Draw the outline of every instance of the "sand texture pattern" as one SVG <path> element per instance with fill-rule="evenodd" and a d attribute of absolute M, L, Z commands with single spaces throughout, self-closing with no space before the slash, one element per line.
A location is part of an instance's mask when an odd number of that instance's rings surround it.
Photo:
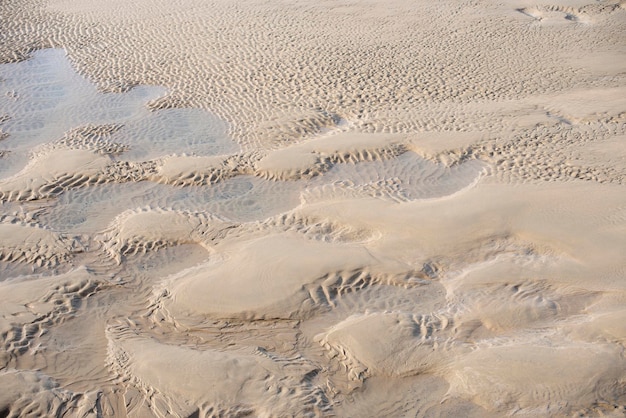
<path fill-rule="evenodd" d="M 626 2 L 618 0 L 457 0 L 320 0 L 136 0 L 0 0 L 0 417 L 626 417 Z"/>

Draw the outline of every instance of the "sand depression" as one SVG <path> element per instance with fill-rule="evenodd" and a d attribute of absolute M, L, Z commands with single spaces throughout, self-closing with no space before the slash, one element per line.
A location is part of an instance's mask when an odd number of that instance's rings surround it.
<path fill-rule="evenodd" d="M 626 5 L 619 1 L 358 1 L 175 1 L 10 0 L 0 3 L 0 416 L 152 417 L 309 416 L 371 417 L 624 416 L 626 407 Z"/>

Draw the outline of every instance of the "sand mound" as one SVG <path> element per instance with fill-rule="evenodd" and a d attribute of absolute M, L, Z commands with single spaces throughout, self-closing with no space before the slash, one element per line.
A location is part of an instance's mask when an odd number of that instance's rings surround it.
<path fill-rule="evenodd" d="M 208 415 L 248 415 L 253 414 L 261 416 L 305 415 L 323 412 L 327 408 L 321 391 L 309 386 L 303 376 L 315 370 L 308 364 L 293 365 L 303 361 L 273 358 L 262 350 L 223 352 L 161 343 L 151 338 L 139 336 L 123 327 L 111 327 L 106 331 L 109 342 L 109 365 L 121 378 L 137 388 L 140 394 L 149 399 L 149 412 L 164 414 L 187 414 L 200 413 Z M 186 376 L 185 383 L 181 385 L 176 379 L 182 371 Z"/>
<path fill-rule="evenodd" d="M 362 248 L 343 244 L 322 243 L 306 240 L 294 234 L 287 233 L 248 242 L 231 247 L 221 248 L 226 260 L 195 268 L 171 279 L 166 286 L 168 301 L 163 304 L 172 316 L 203 315 L 221 318 L 242 318 L 257 319 L 305 317 L 310 315 L 320 297 L 330 302 L 339 290 L 337 286 L 359 286 L 361 281 L 371 279 L 369 274 L 359 274 L 361 270 L 374 264 L 375 260 Z M 336 273 L 341 270 L 348 271 L 345 275 Z"/>
<path fill-rule="evenodd" d="M 218 239 L 225 231 L 232 227 L 232 225 L 207 214 L 176 211 L 154 210 L 146 209 L 125 212 L 117 216 L 107 232 L 101 237 L 105 250 L 119 262 L 121 256 L 154 250 L 170 246 L 194 243 L 203 245 L 209 249 L 212 241 Z"/>
<path fill-rule="evenodd" d="M 276 151 L 259 161 L 256 166 L 260 175 L 267 178 L 285 180 L 318 175 L 329 169 L 334 164 L 339 163 L 369 161 L 378 160 L 396 157 L 404 152 L 404 147 L 392 137 L 384 135 L 366 135 L 340 134 L 311 140 Z"/>
<path fill-rule="evenodd" d="M 579 408 L 595 403 L 611 402 L 624 396 L 624 359 L 620 351 L 611 346 L 596 344 L 580 344 L 555 347 L 536 345 L 519 345 L 490 347 L 462 357 L 454 367 L 450 379 L 450 393 L 468 397 L 481 405 L 491 407 L 495 404 L 499 409 L 513 413 L 523 409 L 527 413 L 550 414 L 563 409 L 562 399 L 568 399 L 568 408 Z M 571 367 L 574 362 L 577 366 Z"/>
<path fill-rule="evenodd" d="M 70 261 L 74 253 L 81 251 L 80 244 L 72 238 L 68 238 L 40 226 L 20 223 L 0 223 L 0 235 L 2 238 L 0 249 L 0 260 L 5 262 L 18 263 L 26 263 L 34 266 L 45 267 L 57 267 L 60 263 Z"/>
<path fill-rule="evenodd" d="M 338 358 L 344 365 L 352 379 L 362 379 L 372 376 L 386 376 L 397 377 L 437 372 L 448 362 L 452 355 L 446 353 L 452 347 L 447 347 L 447 343 L 453 344 L 452 339 L 446 336 L 446 328 L 452 325 L 445 316 L 429 315 L 413 317 L 405 313 L 372 313 L 374 314 L 353 316 L 334 326 L 325 334 L 318 336 L 319 342 L 327 349 L 330 356 Z"/>

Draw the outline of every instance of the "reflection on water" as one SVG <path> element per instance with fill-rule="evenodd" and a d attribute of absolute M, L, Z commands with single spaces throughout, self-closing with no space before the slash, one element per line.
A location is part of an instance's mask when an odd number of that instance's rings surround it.
<path fill-rule="evenodd" d="M 29 152 L 33 147 L 59 139 L 71 129 L 87 125 L 123 125 L 112 135 L 112 140 L 130 147 L 125 158 L 149 159 L 181 151 L 201 155 L 211 155 L 237 151 L 237 146 L 226 137 L 227 124 L 204 110 L 192 109 L 179 109 L 150 111 L 145 104 L 167 93 L 164 88 L 151 86 L 138 86 L 125 93 L 100 93 L 92 83 L 76 73 L 67 59 L 63 50 L 48 49 L 35 52 L 30 60 L 0 66 L 0 122 L 0 129 L 9 136 L 0 143 L 0 150 L 9 151 L 4 157 L 0 166 L 0 176 L 5 177 L 19 171 L 27 161 Z"/>

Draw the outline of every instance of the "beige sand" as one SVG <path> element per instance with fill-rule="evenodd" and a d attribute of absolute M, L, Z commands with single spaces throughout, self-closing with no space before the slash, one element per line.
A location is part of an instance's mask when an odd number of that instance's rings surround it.
<path fill-rule="evenodd" d="M 19 0 L 0 2 L 0 336 L 0 415 L 13 417 L 316 416 L 377 417 L 626 416 L 626 2 L 615 0 L 500 1 L 266 1 L 184 0 L 174 1 Z"/>

